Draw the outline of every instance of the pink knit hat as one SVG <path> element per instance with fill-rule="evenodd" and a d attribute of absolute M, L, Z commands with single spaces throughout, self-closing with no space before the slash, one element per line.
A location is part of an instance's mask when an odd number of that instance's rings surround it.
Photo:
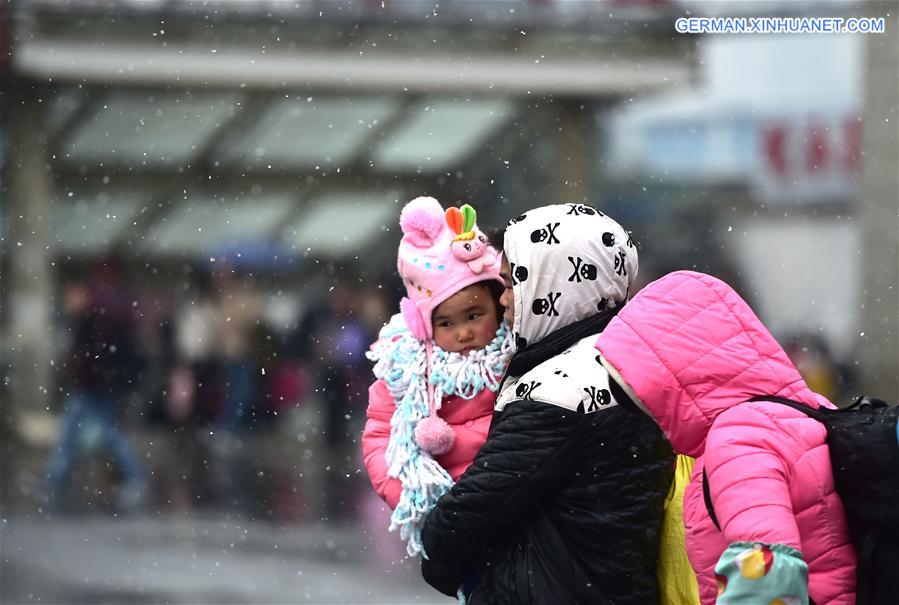
<path fill-rule="evenodd" d="M 407 204 L 401 212 L 400 225 L 404 234 L 398 249 L 398 271 L 406 287 L 408 296 L 401 301 L 401 311 L 412 334 L 421 340 L 430 340 L 433 336 L 431 315 L 435 307 L 465 287 L 484 280 L 495 280 L 502 284 L 500 276 L 501 254 L 488 245 L 486 236 L 475 226 L 476 214 L 471 206 L 465 205 L 460 208 L 450 208 L 445 212 L 436 199 L 429 197 L 418 197 Z"/>

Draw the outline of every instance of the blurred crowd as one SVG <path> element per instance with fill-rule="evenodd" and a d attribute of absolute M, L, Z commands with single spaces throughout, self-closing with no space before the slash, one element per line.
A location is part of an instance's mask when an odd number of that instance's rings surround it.
<path fill-rule="evenodd" d="M 100 509 L 87 487 L 112 494 L 105 506 L 120 513 L 147 507 L 187 509 L 219 505 L 246 514 L 268 514 L 288 520 L 306 515 L 330 519 L 351 517 L 359 507 L 348 504 L 348 490 L 358 489 L 356 442 L 364 417 L 370 369 L 365 353 L 396 304 L 385 287 L 350 287 L 348 272 L 338 268 L 323 279 L 324 287 L 296 290 L 288 277 L 278 284 L 270 272 L 262 279 L 224 259 L 206 266 L 185 266 L 177 278 L 156 284 L 133 280 L 121 259 L 107 255 L 86 272 L 62 282 L 59 300 L 59 431 L 38 492 L 50 510 Z M 296 456 L 279 456 L 278 443 L 298 446 Z M 312 478 L 329 485 L 310 493 Z M 146 435 L 157 435 L 165 444 L 147 443 Z"/>

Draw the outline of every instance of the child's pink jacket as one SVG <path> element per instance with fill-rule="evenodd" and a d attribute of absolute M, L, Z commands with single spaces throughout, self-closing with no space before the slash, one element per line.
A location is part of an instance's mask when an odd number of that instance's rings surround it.
<path fill-rule="evenodd" d="M 645 287 L 604 330 L 596 345 L 613 375 L 617 373 L 639 405 L 656 419 L 677 452 L 699 458 L 683 501 L 688 554 L 699 580 L 702 603 L 713 604 L 717 595 L 714 566 L 729 543 L 744 541 L 787 544 L 801 551 L 809 569 L 809 594 L 817 605 L 851 605 L 855 603 L 855 557 L 841 501 L 836 494 L 824 427 L 818 422 L 786 406 L 772 402 L 746 402 L 755 395 L 774 395 L 794 399 L 814 407 L 833 405 L 809 389 L 785 353 L 748 306 L 728 285 L 710 276 L 686 271 L 673 273 Z M 716 530 L 705 508 L 701 484 L 703 465 L 707 471 L 714 508 L 723 532 Z"/>
<path fill-rule="evenodd" d="M 437 461 L 456 481 L 470 465 L 480 447 L 485 443 L 491 420 L 496 394 L 488 389 L 484 389 L 470 401 L 456 396 L 447 396 L 437 414 L 455 429 L 455 439 L 453 448 L 442 456 L 435 457 Z M 371 482 L 377 493 L 393 510 L 399 501 L 402 487 L 399 479 L 387 476 L 386 452 L 390 434 L 390 422 L 395 410 L 395 403 L 383 380 L 376 380 L 369 389 L 369 404 L 367 412 L 367 419 L 362 438 L 364 462 Z"/>

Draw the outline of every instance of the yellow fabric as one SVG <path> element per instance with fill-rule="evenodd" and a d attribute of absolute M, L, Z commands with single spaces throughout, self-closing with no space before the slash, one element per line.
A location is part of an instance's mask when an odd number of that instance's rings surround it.
<path fill-rule="evenodd" d="M 696 576 L 688 560 L 685 548 L 685 532 L 683 520 L 683 503 L 684 491 L 690 480 L 694 459 L 683 455 L 677 455 L 675 474 L 666 500 L 659 557 L 658 574 L 660 589 L 660 605 L 699 605 L 700 601 Z"/>

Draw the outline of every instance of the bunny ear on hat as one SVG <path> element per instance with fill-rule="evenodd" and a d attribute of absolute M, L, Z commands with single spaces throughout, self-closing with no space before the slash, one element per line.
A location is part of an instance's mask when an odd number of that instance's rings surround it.
<path fill-rule="evenodd" d="M 464 204 L 461 208 L 453 207 L 448 208 L 445 213 L 446 223 L 455 234 L 458 235 L 472 231 L 476 222 L 476 212 L 474 208 L 468 204 Z"/>
<path fill-rule="evenodd" d="M 463 220 L 463 232 L 467 232 L 472 231 L 476 222 L 476 212 L 474 208 L 468 204 L 464 204 L 460 209 Z"/>
<path fill-rule="evenodd" d="M 455 207 L 451 207 L 446 210 L 445 217 L 446 222 L 450 229 L 457 235 L 463 233 L 463 224 L 464 222 L 462 214 L 459 208 Z"/>

